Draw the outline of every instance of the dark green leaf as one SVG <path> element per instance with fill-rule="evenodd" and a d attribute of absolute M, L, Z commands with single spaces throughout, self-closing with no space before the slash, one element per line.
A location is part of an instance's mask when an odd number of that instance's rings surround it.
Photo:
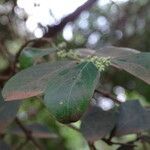
<path fill-rule="evenodd" d="M 98 107 L 92 106 L 87 113 L 83 116 L 81 126 L 81 131 L 88 141 L 94 141 L 104 137 L 105 136 L 111 132 L 115 125 L 117 117 L 117 113 L 116 113 L 115 109 L 112 109 L 108 111 L 105 111 Z"/>
<path fill-rule="evenodd" d="M 97 51 L 96 50 L 96 55 L 104 57 L 110 57 L 111 61 L 111 64 L 116 67 L 124 70 L 139 78 L 149 84 L 150 84 L 150 53 L 142 52 L 133 49 L 127 48 L 118 47 L 114 47 L 110 46 L 112 47 L 105 47 Z"/>
<path fill-rule="evenodd" d="M 141 79 L 147 83 L 150 84 L 150 53 L 142 52 L 143 53 L 133 54 L 129 56 L 123 56 L 119 58 L 112 60 L 112 63 L 119 67 L 119 68 L 124 70 Z"/>
<path fill-rule="evenodd" d="M 95 51 L 96 50 L 88 49 L 80 48 L 82 49 L 76 49 L 76 51 L 81 57 L 85 57 L 91 55 L 96 55 L 102 57 L 111 57 L 111 59 L 114 58 L 118 58 L 124 56 L 126 56 L 139 53 L 139 51 L 133 49 L 120 47 L 109 46 L 105 47 Z"/>
<path fill-rule="evenodd" d="M 22 71 L 18 73 L 7 82 L 4 87 L 2 93 L 5 100 L 15 100 L 27 98 L 38 95 L 43 93 L 43 92 L 46 88 L 48 81 L 60 71 L 64 69 L 65 68 L 69 68 L 74 65 L 75 65 L 75 62 L 73 61 L 57 61 L 59 62 L 51 63 L 45 63 L 38 65 L 33 66 Z"/>
<path fill-rule="evenodd" d="M 70 69 L 65 69 L 52 78 L 51 79 L 48 84 L 47 91 L 46 89 L 44 100 L 45 105 L 47 106 L 49 110 L 59 121 L 64 122 L 77 121 L 87 108 L 91 99 L 97 83 L 99 78 L 99 72 L 93 64 L 94 63 L 87 62 L 84 63 L 76 65 L 78 66 L 73 67 Z"/>
<path fill-rule="evenodd" d="M 124 58 L 124 56 L 128 56 L 133 54 L 137 54 L 141 52 L 138 51 L 130 48 L 117 47 L 111 46 L 106 46 L 108 47 L 101 48 L 101 49 L 96 51 L 96 55 L 102 57 L 111 57 L 111 59 L 114 58 L 119 58 L 123 56 Z"/>
<path fill-rule="evenodd" d="M 3 97 L 2 99 L 1 90 L 0 93 L 0 132 L 2 133 L 7 126 L 12 122 L 15 117 L 17 112 L 20 105 L 20 102 L 16 101 L 10 102 L 4 102 Z"/>
<path fill-rule="evenodd" d="M 148 111 L 141 106 L 139 102 L 140 101 L 133 100 L 135 101 L 128 101 L 124 103 L 121 104 L 119 109 L 119 113 L 118 120 L 116 126 L 115 134 L 116 136 L 120 136 L 128 134 L 137 133 L 148 130 L 150 129 L 150 111 Z"/>
<path fill-rule="evenodd" d="M 57 50 L 54 48 L 50 48 L 44 49 L 34 48 L 28 47 L 24 49 L 21 54 L 19 58 L 19 60 L 21 68 L 26 68 L 32 65 L 34 65 L 32 64 L 40 58 L 44 56 L 48 55 L 53 52 Z"/>
<path fill-rule="evenodd" d="M 81 57 L 84 57 L 90 55 L 96 55 L 102 57 L 110 57 L 111 63 L 111 65 L 120 69 L 122 69 L 128 72 L 144 81 L 149 84 L 150 84 L 150 53 L 148 52 L 141 52 L 133 49 L 127 48 L 117 47 L 109 46 L 107 47 L 101 48 L 101 49 L 96 51 L 88 49 L 78 49 L 76 50 Z"/>

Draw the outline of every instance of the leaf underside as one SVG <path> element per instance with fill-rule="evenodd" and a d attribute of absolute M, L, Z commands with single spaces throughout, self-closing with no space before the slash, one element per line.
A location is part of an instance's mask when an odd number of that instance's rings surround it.
<path fill-rule="evenodd" d="M 42 94 L 46 88 L 48 82 L 51 78 L 53 76 L 57 73 L 65 68 L 69 68 L 74 65 L 75 65 L 75 62 L 73 61 L 57 61 L 59 62 L 51 63 L 45 63 L 38 65 L 33 66 L 23 70 L 18 73 L 9 80 L 8 81 L 5 85 L 3 89 L 2 94 L 5 100 L 9 101 L 12 100 L 18 100 L 27 98 L 35 96 Z"/>
<path fill-rule="evenodd" d="M 150 53 L 142 52 L 143 53 L 133 54 L 129 56 L 126 56 L 115 59 L 112 60 L 112 63 L 116 65 L 119 68 L 124 70 L 139 78 L 149 84 L 150 84 Z"/>
<path fill-rule="evenodd" d="M 115 109 L 110 109 L 112 110 L 106 111 L 102 110 L 100 107 L 92 106 L 83 117 L 81 120 L 82 120 L 81 127 L 81 129 L 80 129 L 82 133 L 85 137 L 87 140 L 92 142 L 96 140 L 98 140 L 102 138 L 111 132 L 112 130 L 115 126 L 116 121 L 117 117 L 117 114 Z"/>
<path fill-rule="evenodd" d="M 109 46 L 105 47 L 95 51 L 96 50 L 84 49 L 78 49 L 76 50 L 78 54 L 82 57 L 86 57 L 89 55 L 95 55 L 99 57 L 110 57 L 111 63 L 111 65 L 115 67 L 123 70 L 131 74 L 149 84 L 150 84 L 150 53 L 148 52 L 141 52 L 137 50 L 129 48 L 117 47 L 112 46 Z"/>
<path fill-rule="evenodd" d="M 116 129 L 114 134 L 117 136 L 121 136 L 123 135 L 135 133 L 139 133 L 150 129 L 150 111 L 144 108 L 140 105 L 139 101 L 135 100 L 131 100 L 133 101 L 128 101 L 122 104 L 121 105 L 119 109 L 119 114 L 116 126 Z"/>

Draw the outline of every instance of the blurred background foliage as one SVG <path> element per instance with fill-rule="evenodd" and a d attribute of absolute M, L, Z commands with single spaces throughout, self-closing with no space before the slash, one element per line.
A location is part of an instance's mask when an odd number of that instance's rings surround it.
<path fill-rule="evenodd" d="M 68 22 L 62 31 L 56 36 L 51 38 L 54 44 L 57 45 L 66 42 L 66 49 L 73 49 L 83 47 L 94 49 L 100 49 L 101 47 L 110 45 L 124 47 L 128 47 L 147 52 L 150 51 L 150 0 L 126 0 L 122 1 L 104 0 L 100 0 L 89 10 L 83 11 L 77 19 L 73 22 Z M 3 87 L 4 81 L 10 74 L 11 66 L 15 56 L 22 44 L 29 40 L 36 38 L 42 38 L 47 32 L 49 27 L 60 23 L 62 18 L 66 16 L 85 2 L 85 0 L 76 2 L 74 1 L 70 2 L 62 1 L 63 2 L 58 1 L 54 4 L 46 1 L 36 0 L 27 1 L 23 0 L 0 0 L 0 73 L 2 77 L 0 75 L 0 86 Z M 87 144 L 82 135 L 66 126 L 55 122 L 38 98 L 32 98 L 31 100 L 23 101 L 20 109 L 17 115 L 22 121 L 28 124 L 35 123 L 41 123 L 45 125 L 49 128 L 49 133 L 55 135 L 54 137 L 39 140 L 48 149 L 55 149 L 84 150 L 88 149 Z M 128 99 L 139 99 L 143 105 L 147 105 L 150 101 L 150 86 L 146 84 L 142 81 L 122 71 L 109 68 L 102 74 L 101 83 L 103 89 L 114 94 L 120 101 L 124 101 Z M 16 147 L 25 140 L 13 134 L 10 127 L 4 137 L 8 143 Z M 116 149 L 116 146 L 109 146 L 103 142 L 99 141 L 96 144 L 97 149 L 104 149 L 109 150 Z M 52 47 L 52 44 L 39 41 L 29 46 L 40 48 Z M 116 138 L 116 141 L 126 141 L 134 138 L 134 134 L 120 138 Z M 25 148 L 35 149 L 31 143 L 27 143 Z M 139 145 L 136 149 L 143 149 L 143 145 Z M 107 106 L 107 104 L 102 102 L 101 105 Z M 79 126 L 80 122 L 78 122 L 74 125 Z M 52 55 L 48 60 L 53 60 Z"/>

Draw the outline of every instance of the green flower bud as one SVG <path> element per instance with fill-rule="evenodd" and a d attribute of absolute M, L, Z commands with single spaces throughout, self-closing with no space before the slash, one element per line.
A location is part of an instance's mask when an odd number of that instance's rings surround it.
<path fill-rule="evenodd" d="M 88 56 L 85 58 L 80 58 L 80 57 L 77 53 L 72 50 L 69 50 L 67 53 L 66 50 L 62 50 L 58 52 L 57 53 L 58 57 L 64 58 L 67 57 L 72 59 L 79 60 L 81 62 L 92 62 L 98 69 L 98 70 L 102 71 L 106 70 L 104 69 L 109 66 L 111 62 L 110 61 L 110 57 L 104 57 L 92 56 Z"/>

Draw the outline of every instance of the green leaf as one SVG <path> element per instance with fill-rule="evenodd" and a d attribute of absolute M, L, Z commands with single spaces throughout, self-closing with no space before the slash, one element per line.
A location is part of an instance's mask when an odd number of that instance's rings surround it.
<path fill-rule="evenodd" d="M 150 111 L 146 109 L 145 109 L 140 105 L 139 101 L 135 100 L 133 101 L 128 101 L 124 103 L 121 104 L 119 110 L 120 108 L 119 113 L 118 120 L 116 125 L 116 129 L 114 134 L 117 136 L 120 136 L 128 134 L 137 133 L 145 131 L 150 129 Z"/>
<path fill-rule="evenodd" d="M 150 53 L 142 52 L 133 49 L 127 48 L 118 47 L 114 47 L 110 46 L 112 47 L 105 47 L 96 52 L 96 55 L 104 57 L 111 57 L 111 64 L 116 67 L 120 69 L 122 69 L 128 72 L 144 81 L 149 84 L 150 84 Z"/>
<path fill-rule="evenodd" d="M 20 105 L 20 102 L 16 101 L 10 102 L 5 102 L 2 97 L 1 92 L 0 90 L 0 133 L 4 132 L 5 128 L 12 122 L 15 117 L 17 112 Z"/>
<path fill-rule="evenodd" d="M 73 67 L 70 69 L 65 69 L 59 73 L 55 76 L 49 81 L 47 89 L 45 93 L 44 102 L 47 107 L 52 114 L 60 121 L 62 122 L 66 122 L 77 121 L 87 108 L 91 99 L 97 83 L 99 78 L 99 72 L 93 63 L 89 62 L 85 62 L 83 63 L 76 65 L 78 66 Z"/>
<path fill-rule="evenodd" d="M 118 58 L 131 55 L 133 54 L 137 54 L 141 52 L 134 49 L 121 47 L 107 46 L 108 47 L 101 48 L 101 49 L 96 51 L 96 55 L 102 57 L 111 57 L 111 59 L 116 58 Z"/>
<path fill-rule="evenodd" d="M 98 50 L 87 49 L 85 48 L 76 49 L 77 54 L 82 57 L 86 57 L 90 55 L 95 55 L 101 57 L 111 57 L 111 59 L 120 57 L 125 56 L 131 55 L 132 54 L 136 54 L 140 52 L 141 51 L 138 51 L 134 49 L 128 48 L 118 47 L 110 46 L 106 46 L 108 47 L 104 47 Z"/>
<path fill-rule="evenodd" d="M 34 62 L 38 60 L 40 58 L 44 56 L 48 55 L 53 52 L 57 50 L 54 48 L 48 48 L 44 49 L 34 48 L 28 47 L 24 49 L 21 54 L 19 58 L 20 65 L 22 69 L 26 68 L 34 64 Z"/>
<path fill-rule="evenodd" d="M 80 129 L 83 134 L 87 140 L 92 142 L 98 140 L 102 138 L 111 132 L 112 130 L 115 126 L 116 121 L 117 117 L 117 113 L 116 113 L 115 109 L 110 109 L 112 110 L 106 111 L 102 110 L 100 107 L 92 106 L 87 113 L 83 116 L 81 125 L 81 129 Z"/>
<path fill-rule="evenodd" d="M 150 84 L 150 53 L 146 52 L 140 52 L 142 53 L 134 54 L 133 54 L 129 56 L 123 56 L 119 58 L 112 60 L 112 63 L 116 65 L 119 68 L 124 70 L 139 78 L 149 84 Z"/>
<path fill-rule="evenodd" d="M 75 62 L 73 61 L 57 61 L 59 62 L 51 63 L 45 63 L 38 65 L 36 65 L 21 71 L 11 78 L 5 85 L 3 89 L 2 94 L 5 100 L 9 101 L 10 100 L 16 100 L 23 99 L 35 96 L 43 93 L 46 88 L 48 82 L 51 78 L 53 76 L 65 68 L 69 68 L 74 65 L 75 65 Z"/>
<path fill-rule="evenodd" d="M 120 47 L 106 46 L 108 47 L 101 48 L 101 49 L 96 51 L 88 49 L 77 49 L 76 51 L 79 55 L 79 56 L 83 57 L 87 57 L 89 55 L 96 55 L 100 57 L 110 57 L 111 63 L 111 65 L 117 68 L 122 69 L 128 72 L 136 77 L 137 77 L 149 84 L 150 84 L 150 53 L 148 52 L 141 52 L 133 49 Z"/>

